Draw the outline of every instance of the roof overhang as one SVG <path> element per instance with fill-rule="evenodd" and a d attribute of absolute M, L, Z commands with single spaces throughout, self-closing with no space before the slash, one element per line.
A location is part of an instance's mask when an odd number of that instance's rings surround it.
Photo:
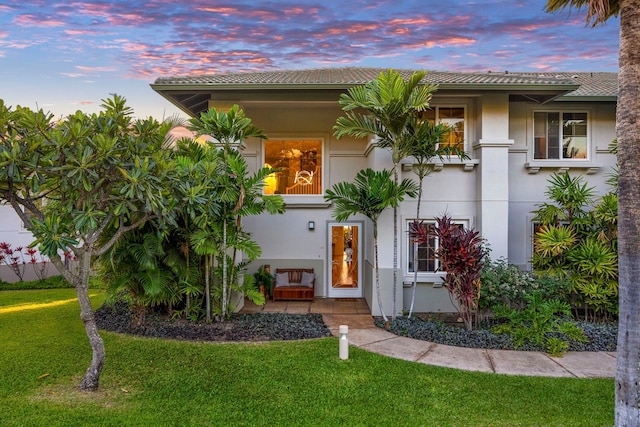
<path fill-rule="evenodd" d="M 286 72 L 236 73 L 219 75 L 159 78 L 150 87 L 190 116 L 197 116 L 208 109 L 210 100 L 222 100 L 238 102 L 247 101 L 308 101 L 338 102 L 339 94 L 346 92 L 349 88 L 363 84 L 374 79 L 378 69 L 348 69 L 294 71 Z M 486 93 L 507 93 L 511 102 L 533 102 L 543 104 L 553 101 L 592 101 L 603 102 L 615 101 L 615 96 L 570 96 L 583 85 L 574 79 L 560 76 L 490 73 L 485 74 L 437 72 L 429 72 L 423 82 L 438 85 L 438 95 L 451 95 L 480 96 Z"/>

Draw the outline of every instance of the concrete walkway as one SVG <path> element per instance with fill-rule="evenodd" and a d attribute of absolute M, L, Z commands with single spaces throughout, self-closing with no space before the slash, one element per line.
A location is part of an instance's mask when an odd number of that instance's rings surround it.
<path fill-rule="evenodd" d="M 368 307 L 362 300 L 345 301 L 328 299 L 318 299 L 312 303 L 306 302 L 269 302 L 263 307 L 246 305 L 242 312 L 259 312 L 321 313 L 325 324 L 329 327 L 334 336 L 338 336 L 339 325 L 347 325 L 349 329 L 348 337 L 350 345 L 386 356 L 426 364 L 464 370 L 503 374 L 531 376 L 589 378 L 615 377 L 616 352 L 569 352 L 562 357 L 552 357 L 542 352 L 475 349 L 445 345 L 398 336 L 375 326 Z"/>

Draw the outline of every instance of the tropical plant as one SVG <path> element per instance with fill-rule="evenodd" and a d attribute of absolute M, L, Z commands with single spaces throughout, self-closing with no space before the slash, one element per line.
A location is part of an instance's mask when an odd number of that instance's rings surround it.
<path fill-rule="evenodd" d="M 280 196 L 261 198 L 260 189 L 265 176 L 271 173 L 269 168 L 249 175 L 247 163 L 238 151 L 232 148 L 227 152 L 213 144 L 201 144 L 189 138 L 177 141 L 171 154 L 175 161 L 172 189 L 175 208 L 173 221 L 169 223 L 157 219 L 106 254 L 103 273 L 112 295 L 118 295 L 121 290 L 126 290 L 134 302 L 144 306 L 166 307 L 171 315 L 197 320 L 202 313 L 207 321 L 211 321 L 213 313 L 218 320 L 223 320 L 236 308 L 230 306 L 232 292 L 240 292 L 257 304 L 264 304 L 264 296 L 256 291 L 253 280 L 247 280 L 243 273 L 247 263 L 235 261 L 235 251 L 240 251 L 251 261 L 260 255 L 260 248 L 241 227 L 239 217 L 269 210 L 277 213 L 283 209 Z M 223 251 L 223 202 L 229 193 L 242 194 L 243 204 L 234 225 L 227 228 L 226 241 L 227 252 Z M 233 193 L 233 185 L 243 189 Z M 226 285 L 219 279 L 227 277 Z"/>
<path fill-rule="evenodd" d="M 156 216 L 170 216 L 170 209 L 165 188 L 166 178 L 172 169 L 166 151 L 162 149 L 171 125 L 151 119 L 134 120 L 125 98 L 115 95 L 101 103 L 101 113 L 88 115 L 79 111 L 61 120 L 54 120 L 52 114 L 20 107 L 12 109 L 0 101 L 0 200 L 12 206 L 28 230 L 34 234 L 41 254 L 48 257 L 65 279 L 75 287 L 81 310 L 81 315 L 93 354 L 91 363 L 80 383 L 80 390 L 97 390 L 105 356 L 105 348 L 96 325 L 88 294 L 89 279 L 93 260 L 111 247 L 126 233 L 139 227 Z M 78 258 L 74 263 L 65 263 L 66 253 Z"/>
<path fill-rule="evenodd" d="M 415 123 L 417 113 L 426 110 L 433 94 L 437 89 L 436 85 L 420 84 L 426 72 L 415 72 L 406 81 L 398 71 L 389 70 L 381 73 L 375 80 L 364 85 L 350 88 L 347 93 L 341 95 L 339 102 L 346 114 L 338 119 L 333 129 L 337 139 L 347 135 L 359 138 L 374 137 L 378 147 L 389 149 L 392 157 L 394 182 L 398 185 L 398 166 L 401 160 L 409 155 L 412 143 L 416 140 L 408 127 Z M 392 318 L 395 319 L 397 311 L 398 263 L 398 214 L 397 207 L 393 206 L 394 233 L 393 252 L 393 295 Z"/>
<path fill-rule="evenodd" d="M 580 310 L 585 310 L 585 316 L 597 317 L 607 319 L 617 313 L 618 283 L 617 250 L 617 198 L 614 192 L 607 195 L 593 208 L 595 201 L 593 188 L 588 187 L 581 176 L 572 177 L 566 172 L 561 174 L 554 174 L 550 179 L 546 194 L 550 201 L 539 205 L 534 218 L 540 225 L 534 237 L 533 268 L 538 272 L 552 275 L 569 281 L 576 313 Z"/>
<path fill-rule="evenodd" d="M 417 283 L 418 267 L 418 244 L 411 230 L 421 227 L 420 209 L 422 200 L 424 179 L 434 170 L 431 162 L 435 157 L 443 161 L 445 156 L 455 155 L 462 159 L 470 158 L 465 152 L 457 147 L 444 143 L 451 131 L 451 127 L 444 123 L 436 124 L 415 114 L 411 119 L 407 130 L 408 150 L 407 154 L 414 159 L 413 170 L 418 177 L 419 190 L 417 199 L 416 218 L 410 226 L 409 238 L 413 245 L 413 257 L 414 274 L 410 306 L 408 317 L 412 316 L 414 306 Z"/>
<path fill-rule="evenodd" d="M 373 229 L 374 256 L 376 291 L 379 309 L 386 323 L 388 320 L 383 308 L 380 287 L 378 252 L 378 220 L 381 214 L 389 207 L 396 207 L 406 197 L 414 197 L 418 189 L 416 184 L 408 179 L 404 179 L 398 184 L 391 180 L 392 170 L 375 171 L 369 168 L 358 172 L 353 182 L 341 182 L 334 184 L 332 188 L 326 191 L 325 199 L 334 203 L 333 217 L 338 221 L 346 221 L 353 215 L 362 214 L 372 221 Z"/>
<path fill-rule="evenodd" d="M 439 270 L 447 273 L 444 279 L 444 284 L 454 305 L 462 318 L 467 329 L 472 331 L 474 324 L 478 323 L 478 301 L 480 297 L 480 278 L 486 251 L 483 246 L 483 240 L 478 231 L 465 228 L 453 223 L 448 215 L 444 215 L 436 219 L 436 227 L 421 226 L 411 230 L 419 244 L 428 244 L 430 238 L 434 235 L 438 238 L 438 248 L 435 253 L 440 263 Z"/>
<path fill-rule="evenodd" d="M 267 166 L 259 169 L 255 174 L 249 176 L 247 163 L 240 151 L 243 147 L 244 140 L 248 138 L 265 138 L 265 134 L 246 117 L 238 105 L 234 105 L 227 111 L 217 111 L 213 108 L 190 120 L 189 129 L 195 132 L 196 137 L 212 138 L 207 143 L 216 148 L 221 169 L 217 173 L 215 190 L 219 210 L 215 216 L 198 217 L 200 222 L 198 231 L 191 236 L 191 242 L 196 252 L 202 255 L 207 255 L 207 279 L 215 270 L 221 274 L 221 293 L 219 317 L 223 321 L 229 313 L 228 307 L 233 287 L 238 286 L 237 258 L 239 250 L 252 261 L 260 255 L 260 248 L 241 227 L 242 216 L 257 215 L 265 211 L 272 214 L 284 213 L 284 202 L 280 195 L 262 195 L 263 180 L 275 170 Z M 216 270 L 215 257 L 221 263 Z"/>
<path fill-rule="evenodd" d="M 436 219 L 435 235 L 438 239 L 439 245 L 436 256 L 440 262 L 440 268 L 447 273 L 444 279 L 444 285 L 451 296 L 455 297 L 459 311 L 467 329 L 471 330 L 478 319 L 474 315 L 477 311 L 480 294 L 480 277 L 485 256 L 485 251 L 483 247 L 483 240 L 478 231 L 465 228 L 453 224 L 450 217 L 446 215 Z"/>
<path fill-rule="evenodd" d="M 494 314 L 498 317 L 503 317 L 507 319 L 507 323 L 500 324 L 494 327 L 495 333 L 506 333 L 511 336 L 515 348 L 519 348 L 528 343 L 544 346 L 547 352 L 554 356 L 561 356 L 569 349 L 569 340 L 585 342 L 586 338 L 583 331 L 573 322 L 567 319 L 571 314 L 570 305 L 556 298 L 548 300 L 544 299 L 540 290 L 526 296 L 527 306 L 523 309 L 513 309 L 506 306 L 498 306 L 494 308 Z"/>
<path fill-rule="evenodd" d="M 20 246 L 13 248 L 11 244 L 7 242 L 0 242 L 0 265 L 4 264 L 10 268 L 12 272 L 16 275 L 19 281 L 24 281 L 24 276 L 26 264 L 23 252 L 24 248 Z"/>
<path fill-rule="evenodd" d="M 267 296 L 272 294 L 275 279 L 273 275 L 267 270 L 266 266 L 262 265 L 258 269 L 253 276 L 258 287 L 263 286 Z"/>

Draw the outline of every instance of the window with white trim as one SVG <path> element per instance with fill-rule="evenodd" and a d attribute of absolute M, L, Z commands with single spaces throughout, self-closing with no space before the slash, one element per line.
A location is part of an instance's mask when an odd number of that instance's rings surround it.
<path fill-rule="evenodd" d="M 268 176 L 265 180 L 264 193 L 269 194 L 296 195 L 319 195 L 323 194 L 322 183 L 323 140 L 318 139 L 274 139 L 264 141 L 264 165 L 278 169 L 278 171 Z"/>
<path fill-rule="evenodd" d="M 429 235 L 428 242 L 417 245 L 417 265 L 418 273 L 432 273 L 441 272 L 439 269 L 440 264 L 435 252 L 439 249 L 439 243 L 435 233 L 436 224 L 432 221 L 423 221 L 423 226 L 427 228 Z M 409 273 L 414 273 L 414 262 L 415 246 L 412 238 L 407 238 L 407 245 L 408 243 L 406 270 Z M 464 227 L 464 223 L 454 220 L 454 224 L 461 228 Z M 413 220 L 407 222 L 407 230 L 411 230 L 411 226 Z"/>
<path fill-rule="evenodd" d="M 444 142 L 445 145 L 464 150 L 465 132 L 465 107 L 459 107 L 437 106 L 432 106 L 432 108 L 421 113 L 422 117 L 434 123 L 442 123 L 446 124 L 450 127 L 451 131 L 448 136 L 448 141 Z"/>
<path fill-rule="evenodd" d="M 585 112 L 554 112 L 538 111 L 534 113 L 534 159 L 539 160 L 550 160 L 587 159 L 588 155 L 588 137 L 587 132 L 588 114 Z"/>

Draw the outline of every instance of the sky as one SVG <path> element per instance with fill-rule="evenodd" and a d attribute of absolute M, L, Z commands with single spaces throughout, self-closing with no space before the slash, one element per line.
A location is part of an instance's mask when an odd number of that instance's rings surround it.
<path fill-rule="evenodd" d="M 613 17 L 606 24 L 593 28 L 585 23 L 586 11 L 565 11 L 550 15 L 544 12 L 545 0 L 243 0 L 156 0 L 148 1 L 0 0 L 0 97 L 7 105 L 40 108 L 57 116 L 72 114 L 78 109 L 91 114 L 100 110 L 101 101 L 114 93 L 125 96 L 136 117 L 162 119 L 178 113 L 178 109 L 152 90 L 149 85 L 159 77 L 211 74 L 233 72 L 352 67 L 370 67 L 475 72 L 498 71 L 614 71 L 618 70 L 619 19 Z"/>

